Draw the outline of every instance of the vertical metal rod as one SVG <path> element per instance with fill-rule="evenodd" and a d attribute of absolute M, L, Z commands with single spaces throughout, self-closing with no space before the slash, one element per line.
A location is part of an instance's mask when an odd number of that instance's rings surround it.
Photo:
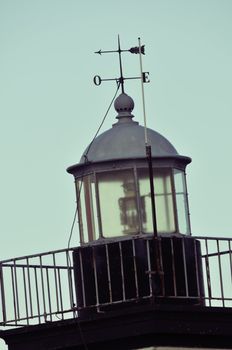
<path fill-rule="evenodd" d="M 14 270 L 15 286 L 16 299 L 16 303 L 17 315 L 18 319 L 20 319 L 19 304 L 18 288 L 17 277 L 16 262 L 14 259 Z"/>
<path fill-rule="evenodd" d="M 85 289 L 84 276 L 83 267 L 82 254 L 80 249 L 79 251 L 79 258 L 80 264 L 81 280 L 82 293 L 83 299 L 83 306 L 86 307 L 86 300 Z"/>
<path fill-rule="evenodd" d="M 149 241 L 147 238 L 146 243 L 147 257 L 148 265 L 148 269 L 149 283 L 150 297 L 154 296 L 153 295 L 152 280 L 152 269 L 151 265 L 150 252 L 150 248 Z"/>
<path fill-rule="evenodd" d="M 141 43 L 140 38 L 138 38 L 139 50 L 140 71 L 141 80 L 142 100 L 143 108 L 144 126 L 146 155 L 147 157 L 149 172 L 150 185 L 151 193 L 151 202 L 152 212 L 153 226 L 154 236 L 157 237 L 157 224 L 156 220 L 155 199 L 154 183 L 153 174 L 152 159 L 151 150 L 151 146 L 149 145 L 147 131 L 146 117 L 145 102 L 144 88 L 143 81 L 143 77 L 142 58 Z"/>
<path fill-rule="evenodd" d="M 100 311 L 99 308 L 99 290 L 98 286 L 97 269 L 95 255 L 95 251 L 94 247 L 92 247 L 93 259 L 94 275 L 95 288 L 96 296 L 96 304 L 98 313 Z"/>
<path fill-rule="evenodd" d="M 61 309 L 60 312 L 61 310 L 62 320 L 64 316 L 63 309 L 63 304 L 62 291 L 62 287 L 60 274 L 60 270 L 59 267 L 57 271 L 58 273 L 58 285 L 59 289 L 60 305 Z"/>
<path fill-rule="evenodd" d="M 5 295 L 4 282 L 3 271 L 3 267 L 1 263 L 0 268 L 0 283 L 1 293 L 2 309 L 2 314 L 4 325 L 7 322 L 6 309 Z"/>
<path fill-rule="evenodd" d="M 118 34 L 118 50 L 119 56 L 120 72 L 120 80 L 119 80 L 121 85 L 122 93 L 124 93 L 124 80 L 122 66 L 122 62 L 121 53 L 122 51 L 120 45 L 120 38 Z"/>
<path fill-rule="evenodd" d="M 157 226 L 156 212 L 155 199 L 154 181 L 153 170 L 152 162 L 151 147 L 152 146 L 148 145 L 146 147 L 146 153 L 148 165 L 149 173 L 150 188 L 151 194 L 151 203 L 152 215 L 153 229 L 154 237 L 158 237 Z"/>
<path fill-rule="evenodd" d="M 198 259 L 197 248 L 196 243 L 198 242 L 194 239 L 194 251 L 195 267 L 196 274 L 197 288 L 197 296 L 201 298 L 200 299 L 202 298 L 200 287 L 199 276 L 199 272 Z"/>
<path fill-rule="evenodd" d="M 23 277 L 24 293 L 25 302 L 26 316 L 27 324 L 29 324 L 29 317 L 28 308 L 27 293 L 26 279 L 25 272 L 25 267 L 22 267 Z"/>
<path fill-rule="evenodd" d="M 36 292 L 37 306 L 38 318 L 40 324 L 41 322 L 40 307 L 39 296 L 38 285 L 37 274 L 36 267 L 34 267 L 34 274 L 35 280 Z"/>
<path fill-rule="evenodd" d="M 110 302 L 111 304 L 113 300 L 112 297 L 112 290 L 111 279 L 110 268 L 109 255 L 108 246 L 109 245 L 105 244 L 106 253 L 107 269 L 108 286 L 109 290 L 109 296 Z"/>
<path fill-rule="evenodd" d="M 160 271 L 159 276 L 160 274 L 160 280 L 162 292 L 162 296 L 164 297 L 165 295 L 165 291 L 164 274 L 163 262 L 162 245 L 161 239 L 159 236 L 157 240 L 158 247 L 159 261 L 160 267 Z"/>
<path fill-rule="evenodd" d="M 144 125 L 145 141 L 145 145 L 148 145 L 148 140 L 147 129 L 146 118 L 145 101 L 144 87 L 143 82 L 143 72 L 142 63 L 142 59 L 141 42 L 139 37 L 138 40 L 139 48 L 139 52 L 140 70 L 141 81 L 142 99 L 143 111 L 144 121 Z"/>
<path fill-rule="evenodd" d="M 143 77 L 142 58 L 141 43 L 140 38 L 138 38 L 139 50 L 140 70 L 141 79 L 142 101 L 143 107 L 144 125 L 145 141 L 146 155 L 148 163 L 149 173 L 150 186 L 151 194 L 151 200 L 152 214 L 153 226 L 154 236 L 157 237 L 157 223 L 156 219 L 155 200 L 154 182 L 153 175 L 152 157 L 151 150 L 151 146 L 149 145 L 147 131 L 146 117 L 145 102 L 144 88 L 143 81 Z"/>
<path fill-rule="evenodd" d="M 17 312 L 16 305 L 15 290 L 14 274 L 13 266 L 11 266 L 11 275 L 12 289 L 13 303 L 14 307 L 14 311 L 16 326 L 17 324 Z"/>
<path fill-rule="evenodd" d="M 185 287 L 186 293 L 186 297 L 189 297 L 188 279 L 187 271 L 186 260 L 185 243 L 184 245 L 185 241 L 185 238 L 182 238 L 181 243 L 182 241 L 182 252 L 183 256 L 184 270 Z"/>
<path fill-rule="evenodd" d="M 123 301 L 127 300 L 126 299 L 125 288 L 125 282 L 124 273 L 123 262 L 122 249 L 121 242 L 119 242 L 119 246 L 120 260 L 121 275 L 122 281 L 122 287 L 123 297 Z"/>
<path fill-rule="evenodd" d="M 57 274 L 56 261 L 55 253 L 53 253 L 53 259 L 54 275 L 55 285 L 56 295 L 57 311 L 61 310 L 60 309 L 59 301 L 58 288 Z"/>
<path fill-rule="evenodd" d="M 176 279 L 175 262 L 174 257 L 174 253 L 173 240 L 171 237 L 171 246 L 172 262 L 172 266 L 173 278 L 174 294 L 175 298 L 177 296 L 177 292 Z"/>
<path fill-rule="evenodd" d="M 138 277 L 137 270 L 136 259 L 135 244 L 134 240 L 132 240 L 133 257 L 133 264 L 134 270 L 135 280 L 136 294 L 136 298 L 139 298 L 138 281 Z"/>
<path fill-rule="evenodd" d="M 49 275 L 48 268 L 46 268 L 46 275 L 47 285 L 48 301 L 49 313 L 50 317 L 50 321 L 52 321 L 52 313 L 51 298 L 50 288 Z"/>
<path fill-rule="evenodd" d="M 232 258 L 231 243 L 229 239 L 228 241 L 229 255 L 230 261 L 230 265 L 231 279 L 231 283 L 232 281 Z"/>
<path fill-rule="evenodd" d="M 210 275 L 210 274 L 209 256 L 207 255 L 209 255 L 208 248 L 208 241 L 206 237 L 205 241 L 206 253 L 205 263 L 206 267 L 206 273 L 207 283 L 209 299 L 209 306 L 211 306 L 212 296 L 211 282 Z"/>
<path fill-rule="evenodd" d="M 218 258 L 219 268 L 220 284 L 221 294 L 222 300 L 222 304 L 224 308 L 225 306 L 224 292 L 223 283 L 222 272 L 221 259 L 220 250 L 219 241 L 218 239 L 216 240 L 217 244 L 217 252 Z"/>
<path fill-rule="evenodd" d="M 139 233 L 141 234 L 143 231 L 143 223 L 142 212 L 140 196 L 139 183 L 138 175 L 137 173 L 137 169 L 135 165 L 133 168 L 135 182 L 135 186 L 136 200 L 138 213 L 139 223 Z"/>
<path fill-rule="evenodd" d="M 41 256 L 39 257 L 40 263 L 40 272 L 41 278 L 42 294 L 43 304 L 44 312 L 44 316 L 46 322 L 46 306 L 45 295 L 44 284 L 43 271 L 42 262 L 42 258 Z"/>
<path fill-rule="evenodd" d="M 30 315 L 32 318 L 33 314 L 32 298 L 31 290 L 31 286 L 30 273 L 29 260 L 28 258 L 26 259 L 27 265 L 27 277 L 28 283 L 29 295 L 30 311 Z"/>
<path fill-rule="evenodd" d="M 71 308 L 75 307 L 74 306 L 74 299 L 72 287 L 72 270 L 70 264 L 71 266 L 71 259 L 70 261 L 69 251 L 66 251 L 66 255 L 67 269 L 67 273 L 69 289 L 70 305 Z"/>

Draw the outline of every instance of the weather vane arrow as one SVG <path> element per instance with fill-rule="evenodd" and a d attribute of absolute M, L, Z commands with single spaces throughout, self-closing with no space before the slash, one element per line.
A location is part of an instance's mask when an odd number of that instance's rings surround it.
<path fill-rule="evenodd" d="M 120 52 L 130 52 L 135 54 L 139 54 L 140 52 L 139 47 L 133 47 L 127 50 L 120 50 Z M 110 50 L 104 51 L 100 49 L 101 50 L 94 52 L 97 54 L 101 54 L 99 55 L 106 53 L 112 53 L 119 52 L 119 50 Z M 145 54 L 145 45 L 142 45 L 141 48 L 141 52 L 144 56 Z"/>
<path fill-rule="evenodd" d="M 118 49 L 116 50 L 101 50 L 94 52 L 100 55 L 107 53 L 118 53 L 119 57 L 120 73 L 120 77 L 118 78 L 111 78 L 103 79 L 98 75 L 94 76 L 94 84 L 98 86 L 101 85 L 102 81 L 115 81 L 121 85 L 122 93 L 124 93 L 124 82 L 125 80 L 134 79 L 142 79 L 142 83 L 146 83 L 150 82 L 149 77 L 149 72 L 143 72 L 141 76 L 137 77 L 124 77 L 123 75 L 122 60 L 121 53 L 124 52 L 129 52 L 133 54 L 141 54 L 145 55 L 145 45 L 133 47 L 127 50 L 122 50 L 120 46 L 120 39 L 118 35 Z"/>

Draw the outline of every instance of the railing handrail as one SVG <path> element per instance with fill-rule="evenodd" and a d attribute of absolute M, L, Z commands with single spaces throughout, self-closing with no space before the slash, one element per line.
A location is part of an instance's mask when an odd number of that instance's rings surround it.
<path fill-rule="evenodd" d="M 37 258 L 41 256 L 52 255 L 52 254 L 56 254 L 64 252 L 73 251 L 73 250 L 78 248 L 80 246 L 74 246 L 76 247 L 72 247 L 60 249 L 52 251 L 48 251 L 41 253 L 37 253 L 29 255 L 17 257 L 7 259 L 3 260 L 0 261 L 0 265 L 3 264 L 13 261 L 23 260 L 28 259 Z"/>
<path fill-rule="evenodd" d="M 42 256 L 43 256 L 60 253 L 70 251 L 70 252 L 74 250 L 79 248 L 81 246 L 73 246 L 75 247 L 64 248 L 56 250 L 52 250 L 40 253 L 36 253 L 29 255 L 16 257 L 2 260 L 0 260 L 0 265 L 8 262 L 21 260 L 26 259 L 36 258 Z M 230 237 L 223 237 L 205 236 L 191 235 L 192 238 L 204 240 L 212 240 L 231 241 L 232 243 L 232 238 Z M 152 239 L 152 237 L 145 236 L 144 238 L 148 239 Z M 182 236 L 184 238 L 189 236 Z M 107 242 L 102 242 L 105 244 L 107 244 Z M 110 244 L 112 241 L 111 239 Z"/>
<path fill-rule="evenodd" d="M 36 268 L 40 269 L 41 267 L 45 269 L 54 269 L 54 265 L 47 265 L 41 264 L 43 265 L 37 264 L 22 264 L 6 263 L 2 263 L 1 265 L 0 263 L 0 267 L 9 267 L 26 268 Z M 73 267 L 71 266 L 67 267 L 67 265 L 59 266 L 61 265 L 56 265 L 55 268 L 58 269 L 73 269 Z"/>

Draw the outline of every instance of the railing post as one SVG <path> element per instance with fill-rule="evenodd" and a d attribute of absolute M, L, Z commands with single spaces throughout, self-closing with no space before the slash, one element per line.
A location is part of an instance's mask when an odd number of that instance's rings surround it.
<path fill-rule="evenodd" d="M 76 306 L 74 302 L 73 287 L 72 274 L 72 270 L 71 268 L 73 264 L 72 265 L 71 259 L 69 254 L 69 250 L 67 250 L 66 253 L 67 271 L 68 282 L 69 290 L 70 304 L 70 308 L 74 310 L 73 313 L 74 318 L 75 316 L 75 311 L 74 309 Z"/>
<path fill-rule="evenodd" d="M 6 324 L 7 319 L 6 315 L 6 311 L 5 294 L 4 286 L 3 269 L 2 264 L 0 264 L 0 287 L 1 295 L 2 311 L 2 319 L 4 324 Z"/>

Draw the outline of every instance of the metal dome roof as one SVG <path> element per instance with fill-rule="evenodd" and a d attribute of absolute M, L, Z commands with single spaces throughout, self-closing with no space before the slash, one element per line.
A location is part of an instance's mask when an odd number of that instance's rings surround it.
<path fill-rule="evenodd" d="M 134 103 L 131 97 L 124 93 L 119 95 L 114 104 L 115 108 L 118 113 L 117 118 L 118 122 L 114 124 L 112 128 L 99 135 L 86 149 L 81 158 L 80 164 L 86 162 L 86 159 L 91 162 L 96 162 L 116 159 L 145 158 L 145 144 L 144 127 L 139 125 L 138 123 L 132 120 L 133 116 L 131 113 L 134 107 Z M 164 136 L 153 130 L 147 128 L 148 139 L 152 149 L 152 157 L 174 157 L 178 156 L 178 152 L 174 147 Z"/>
<path fill-rule="evenodd" d="M 118 123 L 114 124 L 112 129 L 106 131 L 96 138 L 90 147 L 87 147 L 79 163 L 84 163 L 86 158 L 90 161 L 93 162 L 103 161 L 117 159 L 140 158 L 145 158 L 144 127 L 139 125 L 137 122 L 119 120 Z M 176 150 L 168 140 L 157 132 L 150 129 L 147 129 L 148 137 L 152 150 L 152 157 L 164 157 L 177 156 L 178 154 Z"/>

